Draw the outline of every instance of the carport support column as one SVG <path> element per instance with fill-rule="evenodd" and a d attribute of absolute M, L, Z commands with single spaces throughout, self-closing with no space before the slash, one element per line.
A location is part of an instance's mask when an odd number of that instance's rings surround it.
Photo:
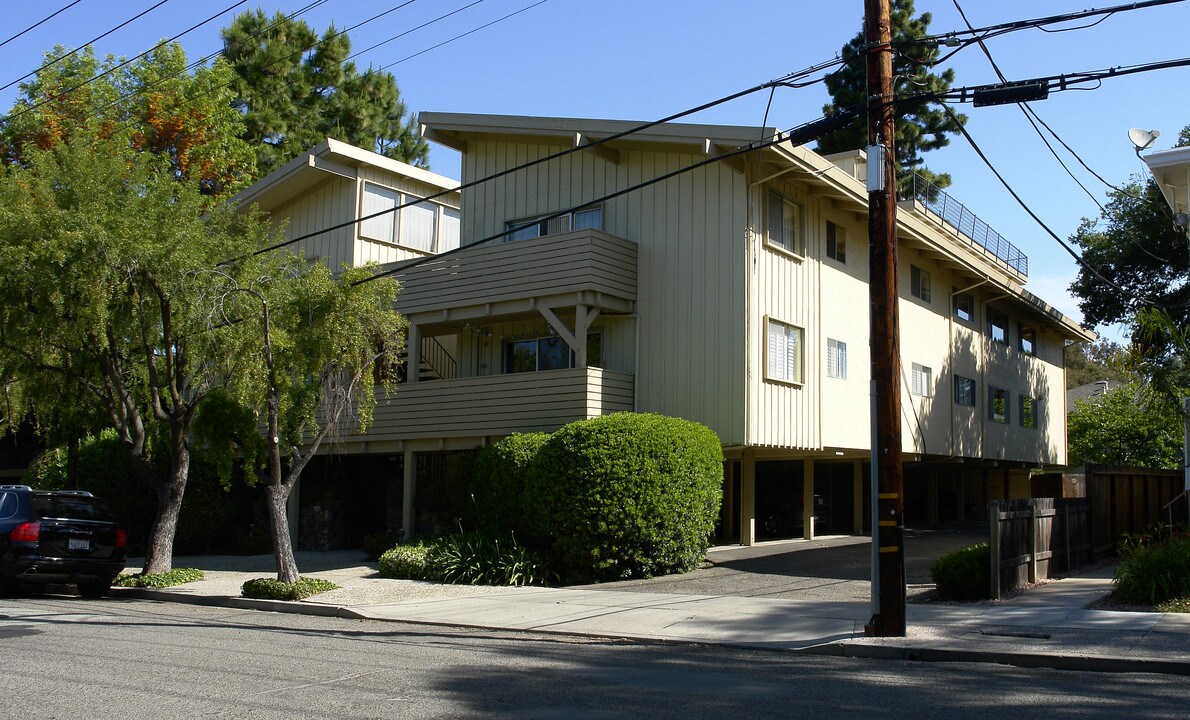
<path fill-rule="evenodd" d="M 745 448 L 742 454 L 741 465 L 741 481 L 739 526 L 740 530 L 739 543 L 744 546 L 752 546 L 756 541 L 755 515 L 755 463 L 754 450 L 750 448 Z"/>
<path fill-rule="evenodd" d="M 803 527 L 804 531 L 803 538 L 811 541 L 815 537 L 814 518 L 815 461 L 811 458 L 805 458 L 803 462 Z"/>
<path fill-rule="evenodd" d="M 403 455 L 403 489 L 402 512 L 402 540 L 407 541 L 413 538 L 415 517 L 414 499 L 416 488 L 416 455 L 413 451 L 406 449 Z"/>
<path fill-rule="evenodd" d="M 863 462 L 857 459 L 853 464 L 853 526 L 852 530 L 854 535 L 863 535 Z"/>

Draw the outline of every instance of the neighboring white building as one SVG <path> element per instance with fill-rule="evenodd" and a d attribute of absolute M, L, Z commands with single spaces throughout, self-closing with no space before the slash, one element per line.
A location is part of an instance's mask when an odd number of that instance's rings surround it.
<path fill-rule="evenodd" d="M 819 530 L 860 532 L 867 521 L 866 462 L 870 454 L 866 197 L 862 151 L 826 158 L 787 143 L 710 165 L 604 202 L 599 198 L 777 133 L 769 128 L 666 124 L 493 180 L 461 192 L 460 249 L 396 273 L 403 285 L 397 306 L 410 321 L 410 363 L 423 369 L 376 407 L 374 427 L 365 435 L 348 435 L 335 450 L 339 468 L 357 476 L 403 468 L 405 527 L 411 525 L 417 458 L 480 446 L 513 432 L 555 429 L 568 421 L 623 410 L 657 412 L 703 422 L 719 435 L 727 458 L 721 539 L 749 543 L 759 537 L 810 533 L 816 516 Z M 907 518 L 914 523 L 983 518 L 986 501 L 1027 486 L 1027 469 L 1065 462 L 1063 345 L 1094 336 L 1026 291 L 1027 260 L 1012 246 L 937 193 L 923 193 L 898 212 Z M 426 188 L 374 176 L 378 169 L 415 179 L 407 166 L 384 166 L 334 143 L 276 172 L 242 195 L 243 199 L 268 198 L 283 217 L 291 218 L 290 237 L 378 208 L 374 185 L 418 194 Z M 570 147 L 632 128 L 635 122 L 422 113 L 425 137 L 462 151 L 464 184 Z M 375 236 L 368 221 L 306 249 L 327 261 L 395 260 L 394 269 L 450 246 L 450 239 L 425 250 Z"/>

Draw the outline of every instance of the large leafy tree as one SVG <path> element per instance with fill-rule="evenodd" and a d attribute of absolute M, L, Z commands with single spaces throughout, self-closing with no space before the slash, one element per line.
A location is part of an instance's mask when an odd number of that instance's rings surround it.
<path fill-rule="evenodd" d="M 1141 384 L 1129 383 L 1093 400 L 1080 402 L 1067 418 L 1068 456 L 1071 465 L 1091 463 L 1174 469 L 1181 464 L 1183 434 L 1181 414 L 1161 397 L 1149 392 Z"/>
<path fill-rule="evenodd" d="M 224 326 L 223 333 L 235 348 L 251 347 L 254 351 L 240 354 L 222 392 L 204 409 L 197 428 L 199 437 L 224 461 L 221 470 L 226 477 L 232 473 L 231 457 L 239 457 L 248 476 L 263 483 L 280 581 L 294 583 L 298 578 L 286 511 L 287 500 L 308 462 L 335 433 L 347 426 L 369 427 L 376 398 L 373 377 L 377 362 L 399 352 L 404 321 L 394 309 L 398 284 L 390 277 L 378 276 L 376 266 L 350 268 L 335 277 L 323 263 L 308 264 L 296 255 L 275 255 L 268 271 L 252 277 L 239 277 L 226 273 L 214 299 L 212 319 Z"/>
<path fill-rule="evenodd" d="M 890 11 L 892 43 L 895 51 L 893 60 L 894 92 L 898 99 L 920 94 L 943 93 L 949 90 L 954 80 L 954 72 L 950 68 L 936 74 L 931 68 L 939 56 L 938 45 L 916 42 L 927 36 L 932 16 L 928 12 L 914 18 L 914 0 L 892 0 Z M 933 173 L 923 166 L 922 153 L 949 145 L 947 134 L 959 133 L 959 128 L 948 114 L 926 100 L 897 103 L 895 147 L 900 172 L 917 171 L 941 189 L 951 184 L 950 175 Z M 824 80 L 833 101 L 823 107 L 824 114 L 832 114 L 841 110 L 866 107 L 867 98 L 867 77 L 864 50 L 866 43 L 862 30 L 841 49 L 843 67 Z M 818 151 L 825 154 L 863 148 L 868 144 L 867 115 L 862 112 L 850 125 L 818 141 Z M 966 116 L 959 114 L 958 121 L 965 124 Z"/>
<path fill-rule="evenodd" d="M 1064 365 L 1066 372 L 1066 389 L 1104 380 L 1127 382 L 1134 379 L 1130 365 L 1131 359 L 1127 350 L 1116 343 L 1106 338 L 1102 338 L 1090 344 L 1074 343 L 1064 348 Z"/>
<path fill-rule="evenodd" d="M 303 21 L 277 13 L 272 19 L 259 9 L 241 14 L 223 31 L 224 45 L 223 55 L 235 70 L 235 107 L 244 113 L 245 127 L 242 137 L 254 146 L 262 175 L 278 167 L 328 136 L 421 167 L 428 167 L 428 146 L 419 136 L 415 117 L 409 117 L 392 74 L 384 71 L 359 71 L 350 58 L 351 44 L 347 34 L 331 26 L 320 36 Z"/>
<path fill-rule="evenodd" d="M 181 48 L 170 44 L 133 63 L 97 62 L 89 50 L 49 66 L 24 87 L 1 136 L 4 163 L 0 170 L 0 377 L 17 383 L 44 432 L 75 436 L 104 427 L 114 428 L 137 474 L 153 491 L 158 509 L 149 537 L 145 572 L 161 572 L 171 568 L 173 539 L 190 469 L 190 424 L 201 402 L 226 376 L 228 347 L 208 326 L 209 308 L 202 300 L 214 292 L 203 270 L 275 240 L 264 221 L 250 214 L 236 215 L 217 201 L 252 176 L 253 155 L 238 137 L 240 120 L 225 89 L 231 72 L 221 61 L 190 74 Z"/>

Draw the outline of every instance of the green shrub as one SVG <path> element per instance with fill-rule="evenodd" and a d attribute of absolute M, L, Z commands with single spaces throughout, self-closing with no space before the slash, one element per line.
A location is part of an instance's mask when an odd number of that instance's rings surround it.
<path fill-rule="evenodd" d="M 1172 542 L 1156 543 L 1138 547 L 1120 562 L 1116 569 L 1114 597 L 1121 602 L 1142 604 L 1166 602 L 1190 594 L 1190 539 L 1179 539 Z"/>
<path fill-rule="evenodd" d="M 432 542 L 429 548 L 429 565 L 434 578 L 446 583 L 480 585 L 507 585 L 514 586 L 547 584 L 551 575 L 543 556 L 517 543 L 514 536 L 501 537 L 487 532 L 476 532 L 445 536 Z"/>
<path fill-rule="evenodd" d="M 534 498 L 525 499 L 530 465 L 540 449 L 549 438 L 549 433 L 532 433 L 514 434 L 482 449 L 475 458 L 471 485 L 477 519 L 481 527 L 497 532 L 526 531 L 525 520 L 526 502 L 537 502 Z"/>
<path fill-rule="evenodd" d="M 719 440 L 709 428 L 690 421 L 653 414 L 621 413 L 566 424 L 543 444 L 530 467 L 525 519 L 536 538 L 548 538 L 563 579 L 574 582 L 603 581 L 687 571 L 702 562 L 718 516 L 722 490 L 722 453 Z"/>
<path fill-rule="evenodd" d="M 284 600 L 297 601 L 313 595 L 339 588 L 336 584 L 324 579 L 309 577 L 300 577 L 295 583 L 285 583 L 273 578 L 258 578 L 246 581 L 242 587 L 242 596 L 247 598 Z"/>
<path fill-rule="evenodd" d="M 938 596 L 943 599 L 964 600 L 988 599 L 991 595 L 990 584 L 991 561 L 989 544 L 983 543 L 945 554 L 935 559 L 931 564 L 929 570 L 937 589 Z"/>
<path fill-rule="evenodd" d="M 386 578 L 424 580 L 434 579 L 429 566 L 429 547 L 421 542 L 406 544 L 400 544 L 382 553 L 379 558 L 379 572 L 381 576 Z"/>
<path fill-rule="evenodd" d="M 365 535 L 363 541 L 363 549 L 368 561 L 375 562 L 379 560 L 383 553 L 399 544 L 400 538 L 399 534 L 393 533 L 382 533 Z"/>
<path fill-rule="evenodd" d="M 121 587 L 162 588 L 203 580 L 206 576 L 202 570 L 195 568 L 175 568 L 165 573 L 141 574 L 121 574 L 114 579 L 113 585 Z"/>

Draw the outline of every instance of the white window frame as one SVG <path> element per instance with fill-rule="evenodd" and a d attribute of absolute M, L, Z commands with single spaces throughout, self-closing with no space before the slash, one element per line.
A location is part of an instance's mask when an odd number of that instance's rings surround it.
<path fill-rule="evenodd" d="M 828 338 L 827 343 L 827 377 L 847 380 L 847 346 L 846 342 L 834 339 Z"/>
<path fill-rule="evenodd" d="M 408 226 L 415 214 L 405 212 L 415 206 L 392 211 L 384 215 L 359 222 L 357 234 L 362 239 L 381 242 L 424 253 L 434 254 L 457 248 L 460 242 L 461 216 L 459 209 L 447 206 L 371 181 L 363 181 L 360 185 L 359 212 L 357 217 L 361 218 L 378 212 L 381 208 L 376 205 L 388 206 L 382 209 L 396 208 L 412 202 L 433 210 L 433 225 L 428 249 L 410 244 L 404 240 L 411 232 Z M 445 231 L 450 226 L 454 230 L 450 238 L 446 237 Z"/>
<path fill-rule="evenodd" d="M 766 340 L 765 375 L 767 379 L 778 382 L 799 385 L 804 384 L 804 332 L 803 328 L 766 317 Z"/>
<path fill-rule="evenodd" d="M 911 294 L 926 303 L 932 302 L 932 290 L 930 273 L 927 271 L 915 265 L 910 265 L 911 283 Z"/>
<path fill-rule="evenodd" d="M 767 196 L 766 227 L 766 243 L 770 246 L 801 258 L 805 255 L 804 209 L 801 204 L 792 200 L 775 190 L 770 189 Z M 779 225 L 775 217 L 778 210 L 781 214 Z"/>
<path fill-rule="evenodd" d="M 932 397 L 933 392 L 932 375 L 932 368 L 918 363 L 912 363 L 912 378 L 911 391 L 913 395 L 923 397 Z"/>
<path fill-rule="evenodd" d="M 575 210 L 552 218 L 553 213 L 505 222 L 506 233 L 501 242 L 511 242 L 565 233 L 585 229 L 603 230 L 603 205 L 598 205 Z"/>

